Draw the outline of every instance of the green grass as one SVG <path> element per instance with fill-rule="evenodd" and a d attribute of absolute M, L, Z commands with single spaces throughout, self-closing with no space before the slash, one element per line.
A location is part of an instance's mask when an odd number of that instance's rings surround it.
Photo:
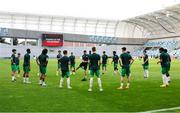
<path fill-rule="evenodd" d="M 149 111 L 150 110 L 168 108 L 180 106 L 180 65 L 180 61 L 176 60 L 172 61 L 171 75 L 172 81 L 170 87 L 166 88 L 160 88 L 161 80 L 160 65 L 156 64 L 157 60 L 150 60 L 150 77 L 146 81 L 143 77 L 143 72 L 141 64 L 141 61 L 137 60 L 134 63 L 132 67 L 132 82 L 129 90 L 118 90 L 116 89 L 120 84 L 119 80 L 120 76 L 118 75 L 113 75 L 113 68 L 111 64 L 108 65 L 108 71 L 102 78 L 104 92 L 99 92 L 96 78 L 94 81 L 93 92 L 88 92 L 88 86 L 89 82 L 81 82 L 83 75 L 83 71 L 79 70 L 75 75 L 71 76 L 71 82 L 73 89 L 69 90 L 65 87 L 62 89 L 58 88 L 59 82 L 60 77 L 55 75 L 57 65 L 56 60 L 50 60 L 48 67 L 47 77 L 46 82 L 47 80 L 48 87 L 42 87 L 38 85 L 38 78 L 37 74 L 38 70 L 38 67 L 33 59 L 31 64 L 32 70 L 30 74 L 30 78 L 33 84 L 22 84 L 22 77 L 17 80 L 17 82 L 13 83 L 11 81 L 11 77 L 10 60 L 2 60 L 1 58 L 0 63 L 0 112 L 10 112 L 8 111 L 16 112 L 23 112 L 27 111 L 32 112 L 57 112 L 55 111 L 73 112 L 118 112 L 122 111 L 127 112 Z"/>

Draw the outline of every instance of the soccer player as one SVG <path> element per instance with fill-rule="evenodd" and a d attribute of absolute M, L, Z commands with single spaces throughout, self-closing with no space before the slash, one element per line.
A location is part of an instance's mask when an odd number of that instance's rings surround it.
<path fill-rule="evenodd" d="M 89 73 L 90 75 L 90 66 L 88 62 L 88 67 Z M 90 49 L 88 56 L 90 56 L 92 53 Z"/>
<path fill-rule="evenodd" d="M 102 60 L 102 74 L 104 74 L 107 69 L 106 68 L 107 66 L 108 56 L 107 56 L 105 51 L 103 51 Z"/>
<path fill-rule="evenodd" d="M 85 49 L 84 52 L 84 53 L 82 57 L 82 63 L 80 63 L 80 64 L 77 68 L 76 70 L 80 69 L 78 68 L 83 68 L 84 70 L 84 79 L 83 77 L 82 81 L 87 81 L 87 70 L 89 57 Z"/>
<path fill-rule="evenodd" d="M 15 82 L 16 80 L 16 74 L 17 70 L 16 61 L 16 49 L 13 49 L 12 52 L 11 58 L 11 62 L 12 76 L 12 82 Z"/>
<path fill-rule="evenodd" d="M 113 51 L 113 58 L 112 62 L 114 63 L 114 74 L 117 74 L 118 68 L 118 64 L 119 58 L 117 54 L 116 56 L 116 51 Z"/>
<path fill-rule="evenodd" d="M 68 56 L 66 55 L 68 54 L 66 50 L 64 50 L 63 52 L 64 56 L 60 59 L 61 66 L 60 64 L 61 68 L 61 73 L 62 75 L 60 81 L 59 87 L 62 88 L 63 86 L 64 77 L 68 78 L 67 79 L 67 87 L 68 89 L 72 89 L 72 87 L 70 85 L 70 73 L 69 68 L 70 60 Z"/>
<path fill-rule="evenodd" d="M 71 74 L 75 74 L 75 56 L 74 56 L 72 51 L 70 57 L 69 55 L 70 62 L 70 66 Z"/>
<path fill-rule="evenodd" d="M 56 76 L 58 76 L 58 75 L 60 71 L 60 60 L 62 57 L 61 51 L 59 49 L 57 57 L 57 63 L 58 61 L 57 66 Z"/>
<path fill-rule="evenodd" d="M 143 53 L 144 54 L 143 57 L 143 63 L 142 64 L 144 72 L 144 78 L 148 78 L 149 76 L 149 70 L 148 72 L 149 65 L 149 61 L 148 56 L 146 50 L 144 50 Z"/>
<path fill-rule="evenodd" d="M 94 53 L 89 56 L 90 66 L 90 83 L 88 91 L 92 92 L 90 91 L 92 91 L 93 81 L 94 73 L 97 77 L 97 78 L 100 92 L 101 91 L 103 91 L 102 87 L 102 83 L 100 77 L 100 63 L 101 63 L 100 59 L 100 55 L 96 53 L 96 47 L 94 47 L 93 46 L 92 51 Z"/>
<path fill-rule="evenodd" d="M 127 51 L 127 53 L 131 55 L 130 51 Z M 128 75 L 131 76 L 131 73 Z M 130 62 L 129 61 L 129 63 L 130 63 Z"/>
<path fill-rule="evenodd" d="M 165 87 L 169 86 L 168 77 L 166 76 L 168 73 L 168 64 L 167 66 L 168 62 L 168 58 L 169 59 L 167 54 L 164 52 L 164 48 L 160 48 L 159 50 L 160 54 L 160 61 L 157 62 L 157 64 L 161 63 L 161 68 L 162 78 L 163 84 L 159 86 L 161 87 Z"/>
<path fill-rule="evenodd" d="M 119 88 L 117 89 L 124 89 L 124 79 L 126 75 L 128 80 L 127 84 L 126 89 L 129 89 L 130 83 L 130 78 L 131 76 L 130 75 L 131 71 L 130 73 L 130 68 L 131 64 L 135 61 L 134 60 L 130 54 L 126 52 L 126 47 L 123 47 L 122 50 L 122 54 L 120 56 L 120 60 L 119 61 L 121 68 L 121 84 Z"/>
<path fill-rule="evenodd" d="M 18 55 L 16 59 L 16 63 L 17 69 L 18 72 L 17 77 L 20 77 L 20 65 L 19 67 L 20 62 L 20 58 L 21 54 L 19 52 Z"/>
<path fill-rule="evenodd" d="M 43 49 L 41 54 L 36 60 L 36 61 L 39 66 L 40 73 L 41 75 L 40 74 L 40 79 L 39 84 L 43 86 L 46 86 L 45 79 L 46 78 L 46 74 L 47 68 L 46 70 L 48 62 L 48 58 L 49 58 L 47 54 L 48 52 L 48 50 L 47 49 Z"/>
<path fill-rule="evenodd" d="M 31 83 L 29 80 L 30 64 L 30 54 L 31 52 L 29 48 L 28 50 L 27 48 L 26 53 L 24 56 L 23 70 L 24 71 L 23 78 L 23 83 Z"/>
<path fill-rule="evenodd" d="M 164 49 L 164 51 L 168 56 L 168 60 L 167 64 L 168 72 L 166 75 L 168 79 L 169 84 L 170 82 L 170 74 L 169 74 L 171 63 L 171 58 L 169 54 L 168 53 L 167 49 Z"/>
<path fill-rule="evenodd" d="M 93 54 L 91 53 L 93 52 L 89 51 L 89 55 Z"/>

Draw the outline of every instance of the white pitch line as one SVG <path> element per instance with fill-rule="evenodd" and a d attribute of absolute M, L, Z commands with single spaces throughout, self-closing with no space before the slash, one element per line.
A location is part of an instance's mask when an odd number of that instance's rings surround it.
<path fill-rule="evenodd" d="M 144 113 L 149 113 L 160 112 L 172 110 L 176 110 L 180 109 L 180 105 L 179 107 L 168 108 L 162 109 L 160 109 L 148 111 L 141 112 Z"/>

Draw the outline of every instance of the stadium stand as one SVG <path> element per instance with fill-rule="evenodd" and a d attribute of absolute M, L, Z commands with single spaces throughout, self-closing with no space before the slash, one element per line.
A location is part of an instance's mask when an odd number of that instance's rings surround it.
<path fill-rule="evenodd" d="M 136 49 L 133 51 L 133 55 L 136 56 L 142 56 L 143 54 L 143 50 L 147 50 L 147 54 L 152 57 L 157 57 L 159 54 L 159 48 L 161 47 L 166 48 L 171 56 L 178 57 L 180 54 L 180 49 L 179 44 L 180 46 L 180 40 L 178 39 L 169 39 L 167 40 L 150 40 L 143 45 L 145 46 Z"/>

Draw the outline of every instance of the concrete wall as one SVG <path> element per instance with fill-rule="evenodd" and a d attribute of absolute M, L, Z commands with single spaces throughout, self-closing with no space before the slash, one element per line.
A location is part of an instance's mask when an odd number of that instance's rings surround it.
<path fill-rule="evenodd" d="M 72 34 L 62 33 L 64 38 L 64 41 L 76 42 L 95 43 L 101 43 L 113 45 L 113 44 L 118 45 L 122 44 L 129 45 L 142 45 L 146 42 L 147 42 L 148 39 L 146 38 L 134 38 L 128 37 L 130 38 L 126 37 L 127 38 L 120 37 L 122 38 L 118 37 L 108 37 L 96 36 L 88 35 Z M 53 32 L 34 31 L 27 30 L 13 29 L 7 29 L 7 31 L 8 31 L 4 37 L 8 37 L 13 38 L 13 37 L 20 38 L 34 39 L 41 40 L 42 34 L 47 33 L 55 33 Z M 101 40 L 94 40 L 94 37 L 98 37 L 96 38 Z M 1 38 L 2 37 L 0 33 Z"/>
<path fill-rule="evenodd" d="M 0 57 L 10 57 L 11 55 L 11 50 L 13 49 L 17 49 L 17 52 L 22 54 L 23 56 L 25 53 L 27 48 L 30 48 L 32 52 L 31 55 L 34 56 L 38 56 L 41 52 L 41 51 L 44 47 L 41 46 L 41 38 L 43 33 L 53 33 L 51 32 L 33 31 L 27 30 L 9 29 L 8 28 L 8 32 L 3 35 L 5 36 L 2 36 L 3 32 L 0 36 L 2 37 L 6 37 L 13 38 L 13 37 L 20 38 L 33 39 L 37 39 L 38 41 L 38 46 L 27 46 L 29 45 L 23 46 L 14 46 L 0 43 Z M 112 51 L 117 51 L 118 55 L 119 54 L 121 53 L 121 49 L 123 46 L 127 47 L 128 51 L 135 51 L 133 50 L 141 46 L 148 40 L 144 38 L 123 38 L 113 37 L 109 37 L 114 39 L 111 42 L 102 42 L 108 44 L 106 45 L 102 44 L 102 46 L 98 46 L 97 44 L 97 52 L 101 55 L 103 51 L 107 51 L 108 56 L 112 56 Z M 70 54 L 70 52 L 75 52 L 73 53 L 77 56 L 81 56 L 83 54 L 83 50 L 87 50 L 87 51 L 91 50 L 91 47 L 89 46 L 84 46 L 76 47 L 75 45 L 71 46 L 73 45 L 69 46 L 57 47 L 45 47 L 49 49 L 49 56 L 52 57 L 56 57 L 58 49 L 59 50 L 68 50 Z M 94 43 L 100 44 L 100 42 L 96 42 L 91 39 L 93 37 L 88 35 L 69 34 L 64 33 L 63 35 L 64 37 L 64 41 L 75 42 Z M 101 36 L 97 38 L 103 38 Z M 105 37 L 105 38 L 109 38 L 107 37 Z M 103 39 L 101 40 L 103 41 Z"/>

